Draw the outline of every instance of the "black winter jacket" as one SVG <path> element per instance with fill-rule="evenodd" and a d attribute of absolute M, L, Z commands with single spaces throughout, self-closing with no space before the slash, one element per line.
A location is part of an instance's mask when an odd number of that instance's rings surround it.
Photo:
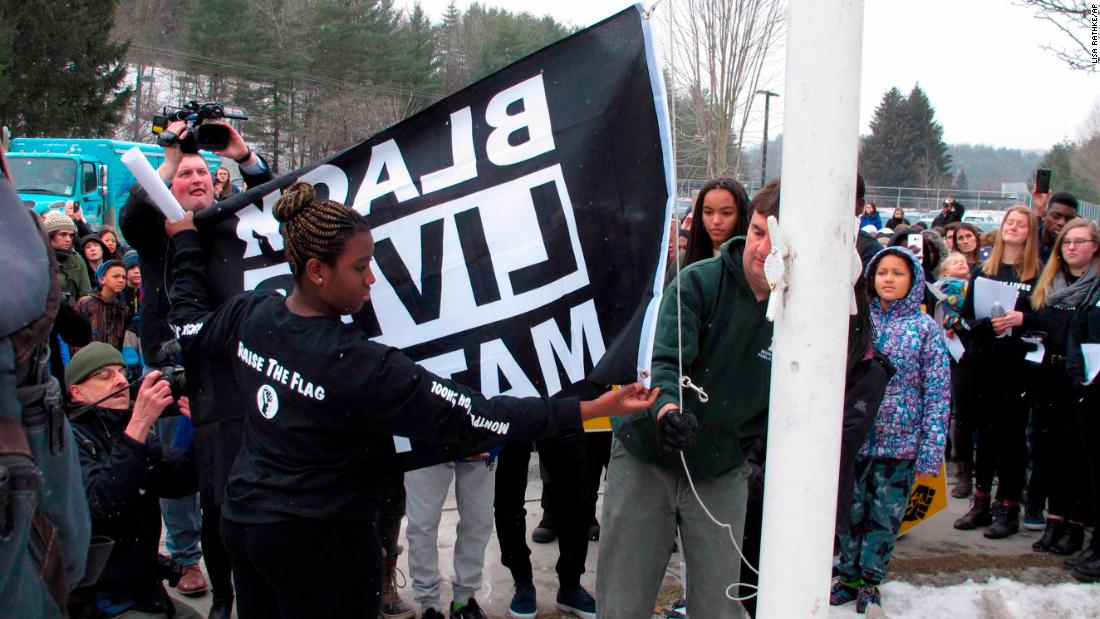
<path fill-rule="evenodd" d="M 1067 372 L 1074 386 L 1080 388 L 1087 379 L 1081 344 L 1095 344 L 1100 343 L 1100 280 L 1090 288 L 1082 303 L 1077 306 L 1072 317 L 1066 355 Z"/>
<path fill-rule="evenodd" d="M 184 497 L 196 491 L 195 463 L 192 449 L 185 452 L 164 450 L 154 434 L 150 433 L 144 443 L 138 443 L 123 433 L 131 415 L 127 411 L 94 408 L 71 419 L 79 454 L 83 480 L 88 499 L 94 536 L 105 536 L 116 542 L 98 582 L 93 587 L 96 593 L 116 599 L 132 598 L 135 608 L 163 612 L 167 598 L 162 587 L 158 556 L 161 528 L 161 515 L 159 499 Z M 70 405 L 70 415 L 79 408 Z"/>
<path fill-rule="evenodd" d="M 121 213 L 120 227 L 127 241 L 139 254 L 144 294 L 143 304 L 140 313 L 139 334 L 142 351 L 148 365 L 156 366 L 174 363 L 172 347 L 166 348 L 166 344 L 174 341 L 174 335 L 168 325 L 167 318 L 170 305 L 167 293 L 171 285 L 172 259 L 174 249 L 164 230 L 165 217 L 148 199 L 148 195 L 140 185 L 136 183 L 130 189 L 130 195 Z M 273 176 L 265 164 L 264 173 L 257 175 L 243 174 L 244 180 L 251 188 L 272 180 Z"/>

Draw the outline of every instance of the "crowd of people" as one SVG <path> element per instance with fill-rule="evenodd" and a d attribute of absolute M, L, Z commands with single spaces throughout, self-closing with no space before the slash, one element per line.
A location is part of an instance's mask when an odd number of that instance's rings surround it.
<path fill-rule="evenodd" d="M 658 315 L 650 387 L 595 388 L 576 399 L 485 397 L 369 339 L 339 317 L 360 311 L 370 296 L 374 245 L 367 219 L 343 204 L 320 198 L 305 182 L 288 187 L 273 207 L 295 283 L 290 295 L 249 290 L 218 305 L 211 294 L 194 214 L 239 192 L 227 173 L 177 146 L 168 146 L 158 172 L 187 215 L 168 223 L 136 184 L 115 228 L 90 229 L 75 202 L 60 203 L 36 220 L 56 282 L 35 328 L 41 344 L 12 346 L 22 407 L 47 412 L 51 452 L 83 485 L 64 508 L 45 513 L 61 554 L 41 559 L 50 597 L 20 596 L 20 604 L 53 603 L 74 617 L 190 617 L 198 613 L 167 594 L 164 581 L 186 595 L 214 594 L 209 617 L 354 617 L 478 619 L 487 545 L 495 529 L 502 563 L 514 579 L 509 616 L 535 618 L 538 608 L 524 504 L 530 453 L 537 449 L 543 474 L 543 517 L 529 539 L 558 542 L 556 607 L 581 619 L 650 617 L 672 552 L 679 548 L 688 574 L 684 603 L 693 618 L 750 616 L 760 536 L 772 340 L 764 262 L 771 248 L 767 219 L 780 217 L 780 179 L 772 179 L 751 196 L 735 179 L 712 179 L 696 194 L 691 211 L 669 231 L 667 286 Z M 961 219 L 964 208 L 951 197 L 928 230 L 897 208 L 885 224 L 857 181 L 855 248 L 863 264 L 849 329 L 831 604 L 855 603 L 859 613 L 878 603 L 914 481 L 929 480 L 950 464 L 954 498 L 971 498 L 971 508 L 954 526 L 1000 540 L 1032 527 L 1044 530 L 1033 550 L 1063 555 L 1075 578 L 1100 581 L 1100 539 L 1084 537 L 1100 508 L 1100 423 L 1091 417 L 1100 334 L 1100 235 L 1096 223 L 1077 217 L 1077 202 L 1069 193 L 1034 194 L 1032 205 L 1011 207 L 990 239 Z M 496 445 L 468 458 L 403 473 L 389 466 L 390 435 L 462 445 Z M 444 500 L 453 484 L 458 511 L 452 589 L 446 606 L 438 549 Z M 248 186 L 272 179 L 268 166 L 233 129 L 221 156 L 236 161 Z M 581 585 L 590 540 L 600 540 L 595 596 Z M 398 556 L 407 549 L 413 604 L 403 598 L 396 583 Z M 584 433 L 581 422 L 611 416 L 613 433 Z M 986 303 L 989 289 L 1015 291 L 1008 307 Z M 57 406 L 22 394 L 47 392 L 60 387 Z M 302 378 L 297 385 L 271 379 L 273 369 Z M 185 139 L 188 127 L 179 121 L 166 129 Z M 158 554 L 164 521 L 169 554 Z M 713 520 L 731 525 L 727 543 Z M 602 514 L 595 514 L 601 484 L 605 490 Z"/>

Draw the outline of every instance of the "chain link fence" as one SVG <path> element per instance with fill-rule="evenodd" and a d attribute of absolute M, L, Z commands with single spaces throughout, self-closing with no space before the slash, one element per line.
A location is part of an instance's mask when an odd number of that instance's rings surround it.
<path fill-rule="evenodd" d="M 867 186 L 864 200 L 874 203 L 884 221 L 892 216 L 894 209 L 900 208 L 905 211 L 907 220 L 914 221 L 924 218 L 931 218 L 942 209 L 943 199 L 953 197 L 970 212 L 981 211 L 1004 211 L 1016 204 L 1031 205 L 1031 195 L 1027 192 L 1007 192 L 997 191 Z M 678 211 L 690 208 L 691 200 L 706 181 L 693 179 L 679 179 L 678 184 Z M 1080 201 L 1078 212 L 1080 216 L 1100 223 L 1100 206 L 1089 202 Z M 738 179 L 746 188 L 751 196 L 760 186 L 759 181 L 749 181 Z"/>

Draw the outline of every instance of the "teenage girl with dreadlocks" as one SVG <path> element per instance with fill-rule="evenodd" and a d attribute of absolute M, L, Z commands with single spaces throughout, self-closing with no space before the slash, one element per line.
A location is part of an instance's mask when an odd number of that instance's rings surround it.
<path fill-rule="evenodd" d="M 171 324 L 176 325 L 189 367 L 201 367 L 197 381 L 188 376 L 193 390 L 213 389 L 219 403 L 244 412 L 244 442 L 225 483 L 221 533 L 233 565 L 239 617 L 377 617 L 382 573 L 382 554 L 375 525 L 382 474 L 395 434 L 428 441 L 469 442 L 493 438 L 534 440 L 579 427 L 584 419 L 632 414 L 650 407 L 657 396 L 637 383 L 594 400 L 486 397 L 456 383 L 431 374 L 397 350 L 374 342 L 339 317 L 360 311 L 375 279 L 369 266 L 375 246 L 365 217 L 338 202 L 316 199 L 312 185 L 297 182 L 273 206 L 296 284 L 288 298 L 272 291 L 247 291 L 211 310 L 199 239 L 190 213 L 181 222 L 164 224 L 176 248 Z"/>

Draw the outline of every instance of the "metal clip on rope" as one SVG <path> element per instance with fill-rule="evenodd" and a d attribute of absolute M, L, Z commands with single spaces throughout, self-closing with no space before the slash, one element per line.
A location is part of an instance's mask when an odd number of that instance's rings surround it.
<path fill-rule="evenodd" d="M 709 396 L 702 388 L 694 384 L 688 376 L 685 375 L 681 377 L 680 384 L 682 388 L 690 389 L 696 392 L 698 399 L 701 403 L 705 403 L 709 401 Z"/>

